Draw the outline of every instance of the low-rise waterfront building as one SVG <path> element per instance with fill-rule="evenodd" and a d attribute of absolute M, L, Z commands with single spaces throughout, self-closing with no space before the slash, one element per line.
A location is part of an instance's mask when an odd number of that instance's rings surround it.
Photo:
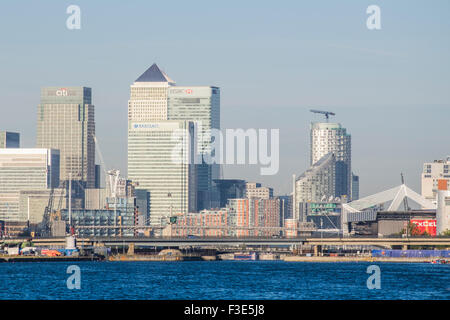
<path fill-rule="evenodd" d="M 230 236 L 230 232 L 227 228 L 230 224 L 230 209 L 226 208 L 218 209 L 203 210 L 198 213 L 190 213 L 182 215 L 176 217 L 176 222 L 172 225 L 171 232 L 172 236 L 188 237 L 188 236 L 211 237 L 223 237 Z"/>
<path fill-rule="evenodd" d="M 241 198 L 239 199 L 229 199 L 226 208 L 203 210 L 199 213 L 179 214 L 173 217 L 172 225 L 166 228 L 165 235 L 187 236 L 189 235 L 219 237 L 268 237 L 280 235 L 281 220 L 280 217 L 280 199 L 275 199 Z"/>
<path fill-rule="evenodd" d="M 260 236 L 270 236 L 279 235 L 280 231 L 280 199 L 272 199 L 245 198 L 241 199 L 230 199 L 227 206 L 231 209 L 230 214 L 233 228 L 232 235 L 237 237 Z"/>
<path fill-rule="evenodd" d="M 78 236 L 83 237 L 90 237 L 99 236 L 110 237 L 135 236 L 137 232 L 135 227 L 137 224 L 137 217 L 136 202 L 135 198 L 132 197 L 128 198 L 107 198 L 107 208 L 98 210 L 80 210 L 82 209 L 71 210 L 71 216 L 72 224 Z M 65 221 L 69 221 L 69 210 L 65 209 L 61 211 L 62 219 Z"/>
<path fill-rule="evenodd" d="M 300 213 L 301 221 L 306 222 L 313 222 L 317 229 L 341 229 L 341 224 L 342 204 L 339 202 L 304 202 L 299 204 Z"/>

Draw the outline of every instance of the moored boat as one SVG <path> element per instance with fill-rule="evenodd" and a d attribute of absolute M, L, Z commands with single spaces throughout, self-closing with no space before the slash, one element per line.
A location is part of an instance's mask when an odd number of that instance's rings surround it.
<path fill-rule="evenodd" d="M 253 253 L 234 253 L 234 260 L 245 261 L 254 261 L 258 259 L 256 252 L 251 252 Z"/>

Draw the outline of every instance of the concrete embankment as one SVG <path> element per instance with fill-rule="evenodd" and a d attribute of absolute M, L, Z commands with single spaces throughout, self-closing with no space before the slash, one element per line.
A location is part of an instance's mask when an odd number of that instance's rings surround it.
<path fill-rule="evenodd" d="M 115 255 L 108 257 L 108 261 L 200 261 L 205 260 L 200 256 L 177 255 L 131 255 L 123 254 L 121 255 Z"/>
<path fill-rule="evenodd" d="M 128 255 L 125 254 L 121 255 L 114 255 L 109 257 L 107 261 L 183 261 L 183 258 L 180 256 L 171 256 L 149 255 Z"/>
<path fill-rule="evenodd" d="M 288 262 L 385 262 L 408 263 L 428 263 L 433 261 L 438 258 L 404 258 L 400 257 L 396 258 L 388 257 L 334 257 L 314 256 L 310 257 L 304 256 L 287 256 L 282 259 Z"/>
<path fill-rule="evenodd" d="M 95 256 L 81 256 L 77 257 L 73 256 L 58 256 L 54 257 L 42 256 L 28 256 L 12 255 L 7 256 L 0 256 L 0 262 L 57 262 L 80 261 L 94 261 L 103 260 L 99 257 Z"/>

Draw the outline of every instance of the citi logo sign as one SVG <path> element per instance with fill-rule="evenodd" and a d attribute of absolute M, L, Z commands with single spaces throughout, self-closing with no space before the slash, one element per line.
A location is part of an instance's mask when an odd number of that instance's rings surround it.
<path fill-rule="evenodd" d="M 56 96 L 68 96 L 68 92 L 66 88 L 60 88 L 62 89 L 58 89 L 56 92 Z"/>

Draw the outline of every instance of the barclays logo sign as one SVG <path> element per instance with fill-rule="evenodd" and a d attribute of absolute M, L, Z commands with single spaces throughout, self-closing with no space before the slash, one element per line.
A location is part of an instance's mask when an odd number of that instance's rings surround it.
<path fill-rule="evenodd" d="M 133 123 L 133 128 L 136 129 L 152 129 L 159 128 L 159 124 L 145 123 L 140 123 L 142 124 L 135 123 L 134 125 Z"/>

